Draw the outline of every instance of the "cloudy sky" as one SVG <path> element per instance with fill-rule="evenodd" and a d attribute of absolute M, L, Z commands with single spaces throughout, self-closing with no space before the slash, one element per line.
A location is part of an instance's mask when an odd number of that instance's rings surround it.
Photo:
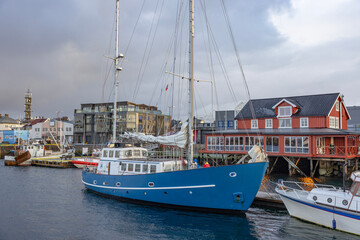
<path fill-rule="evenodd" d="M 56 111 L 73 118 L 74 109 L 79 109 L 81 103 L 106 102 L 113 100 L 113 74 L 108 56 L 113 57 L 115 0 L 0 0 L 0 114 L 9 113 L 12 118 L 24 117 L 24 93 L 30 88 L 33 95 L 33 116 L 56 117 Z M 345 95 L 345 104 L 350 105 L 360 105 L 359 91 L 360 87 L 360 0 L 280 0 L 276 1 L 256 0 L 224 0 L 235 42 L 252 98 L 267 98 L 339 92 Z M 186 109 L 186 81 L 175 77 L 173 89 L 172 77 L 164 71 L 175 72 L 182 75 L 187 71 L 187 4 L 182 6 L 181 1 L 169 0 L 126 1 L 120 0 L 120 51 L 126 53 L 120 76 L 119 99 L 157 106 L 167 113 L 172 105 L 171 94 L 174 88 L 174 117 L 179 118 Z M 216 109 L 231 109 L 241 101 L 248 101 L 233 45 L 228 30 L 220 0 L 196 1 L 195 74 L 196 79 L 215 80 L 216 92 L 211 99 L 211 84 L 204 82 L 196 83 L 196 116 L 208 117 L 212 100 Z M 174 51 L 175 29 L 185 37 L 177 37 L 177 45 Z M 226 68 L 222 68 L 218 59 L 219 53 Z M 179 14 L 181 19 L 176 29 L 176 18 Z M 174 52 L 177 57 L 173 68 Z M 235 98 L 228 89 L 229 83 Z M 171 86 L 166 92 L 166 86 Z"/>

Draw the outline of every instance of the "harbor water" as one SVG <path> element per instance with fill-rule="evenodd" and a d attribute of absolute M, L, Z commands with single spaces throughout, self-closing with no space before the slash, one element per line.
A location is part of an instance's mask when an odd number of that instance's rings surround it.
<path fill-rule="evenodd" d="M 344 233 L 301 221 L 290 217 L 285 210 L 278 210 L 262 208 L 251 208 L 241 216 L 234 216 L 183 211 L 125 203 L 112 199 L 102 197 L 87 191 L 81 181 L 81 169 L 60 169 L 37 167 L 5 167 L 3 161 L 0 159 L 0 240 L 25 239 L 66 239 L 70 240 L 91 239 L 226 239 L 359 239 L 358 236 Z"/>

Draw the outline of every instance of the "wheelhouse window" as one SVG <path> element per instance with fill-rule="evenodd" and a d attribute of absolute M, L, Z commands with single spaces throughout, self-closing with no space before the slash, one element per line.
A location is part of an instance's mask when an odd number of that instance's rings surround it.
<path fill-rule="evenodd" d="M 150 165 L 150 173 L 156 173 L 156 165 Z"/>
<path fill-rule="evenodd" d="M 271 119 L 266 119 L 265 122 L 265 128 L 273 128 L 273 120 Z"/>
<path fill-rule="evenodd" d="M 111 159 L 114 155 L 114 151 L 109 151 L 109 156 Z"/>
<path fill-rule="evenodd" d="M 291 118 L 281 118 L 283 119 L 279 119 L 279 128 L 290 128 L 292 127 Z"/>
<path fill-rule="evenodd" d="M 103 152 L 103 157 L 107 157 L 108 156 L 108 152 L 109 151 L 105 150 Z"/>
<path fill-rule="evenodd" d="M 119 158 L 120 156 L 120 151 L 115 151 L 115 158 Z"/>
<path fill-rule="evenodd" d="M 148 171 L 148 164 L 143 164 L 142 168 L 142 172 L 145 173 L 149 172 Z"/>
<path fill-rule="evenodd" d="M 126 168 L 127 164 L 122 162 L 121 167 L 121 171 L 126 171 Z"/>
<path fill-rule="evenodd" d="M 128 165 L 128 171 L 133 171 L 134 169 L 133 170 L 133 165 L 134 164 L 130 163 Z"/>
<path fill-rule="evenodd" d="M 269 152 L 279 152 L 279 137 L 266 137 L 266 151 Z"/>
<path fill-rule="evenodd" d="M 132 151 L 130 150 L 126 150 L 124 153 L 125 156 L 127 157 L 131 157 L 132 155 Z"/>
<path fill-rule="evenodd" d="M 278 107 L 278 116 L 281 117 L 290 117 L 292 114 L 291 115 L 292 111 L 292 107 L 290 106 L 287 106 L 283 107 Z"/>
<path fill-rule="evenodd" d="M 215 137 L 207 137 L 207 150 L 224 150 L 224 137 L 222 136 L 219 136 Z"/>
<path fill-rule="evenodd" d="M 141 168 L 141 164 L 135 164 L 135 172 L 140 172 Z"/>
<path fill-rule="evenodd" d="M 135 157 L 140 157 L 140 150 L 134 150 L 134 152 L 133 153 Z"/>
<path fill-rule="evenodd" d="M 147 151 L 142 151 L 142 155 L 143 157 L 147 157 L 148 154 Z"/>
<path fill-rule="evenodd" d="M 288 153 L 302 153 L 306 154 L 309 153 L 309 137 L 285 137 L 285 152 Z"/>
<path fill-rule="evenodd" d="M 243 137 L 232 136 L 229 136 L 225 137 L 225 151 L 242 151 L 244 149 L 243 144 Z"/>
<path fill-rule="evenodd" d="M 308 118 L 300 118 L 300 126 L 301 128 L 305 128 L 309 127 L 309 123 Z"/>
<path fill-rule="evenodd" d="M 253 129 L 257 129 L 258 127 L 258 121 L 256 118 L 255 120 L 251 120 L 251 128 Z"/>

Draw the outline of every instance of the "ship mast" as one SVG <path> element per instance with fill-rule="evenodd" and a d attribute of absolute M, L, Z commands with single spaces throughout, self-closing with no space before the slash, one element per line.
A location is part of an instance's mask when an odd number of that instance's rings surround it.
<path fill-rule="evenodd" d="M 115 70 L 114 71 L 114 83 L 115 87 L 114 92 L 114 99 L 113 120 L 113 134 L 112 141 L 116 143 L 116 137 L 117 117 L 117 99 L 119 82 L 118 77 L 119 73 L 122 69 L 119 65 L 119 59 L 125 57 L 121 54 L 119 54 L 119 0 L 116 0 L 116 19 L 115 40 L 115 49 L 114 66 Z"/>
<path fill-rule="evenodd" d="M 190 30 L 189 35 L 189 115 L 188 136 L 188 166 L 189 168 L 192 163 L 193 159 L 193 131 L 194 107 L 193 101 L 194 85 L 194 0 L 189 0 L 189 26 Z"/>

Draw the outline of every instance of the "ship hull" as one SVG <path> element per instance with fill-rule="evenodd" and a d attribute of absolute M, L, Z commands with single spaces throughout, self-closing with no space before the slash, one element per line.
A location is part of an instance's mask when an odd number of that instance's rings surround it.
<path fill-rule="evenodd" d="M 360 231 L 359 227 L 360 221 L 360 214 L 354 211 L 338 210 L 331 207 L 321 206 L 311 202 L 292 198 L 283 194 L 279 194 L 287 209 L 290 215 L 297 218 L 305 221 L 310 222 L 330 228 L 354 234 L 360 235 Z"/>
<path fill-rule="evenodd" d="M 97 174 L 83 171 L 82 176 L 82 180 L 86 188 L 99 194 L 124 200 L 151 205 L 158 205 L 162 206 L 211 212 L 234 213 L 245 211 L 249 208 L 255 197 L 260 186 L 268 164 L 267 162 L 256 163 L 205 168 L 200 168 L 188 170 L 157 173 L 151 174 L 127 175 L 109 175 Z"/>

